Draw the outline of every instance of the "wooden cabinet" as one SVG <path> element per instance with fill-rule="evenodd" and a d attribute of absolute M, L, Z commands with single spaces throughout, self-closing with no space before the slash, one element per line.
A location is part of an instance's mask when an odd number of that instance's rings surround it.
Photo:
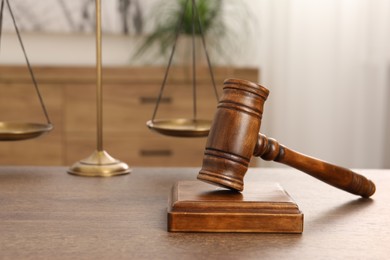
<path fill-rule="evenodd" d="M 160 135 L 149 130 L 146 126 L 146 121 L 151 119 L 165 70 L 163 67 L 111 67 L 103 69 L 103 118 L 104 148 L 113 156 L 133 166 L 200 166 L 206 138 L 175 138 Z M 34 67 L 34 72 L 51 119 L 55 128 L 48 134 L 36 139 L 17 142 L 0 142 L 0 164 L 25 165 L 70 165 L 90 155 L 96 147 L 96 102 L 95 67 Z M 0 70 L 0 121 L 23 121 L 46 122 L 26 67 L 2 66 Z M 156 118 L 191 118 L 193 103 L 191 69 L 187 68 L 171 68 L 163 97 Z M 198 118 L 212 119 L 217 103 L 208 68 L 197 68 L 197 104 Z M 232 77 L 258 81 L 258 70 L 250 68 L 237 68 L 219 67 L 214 69 L 214 77 L 220 94 L 224 79 Z"/>

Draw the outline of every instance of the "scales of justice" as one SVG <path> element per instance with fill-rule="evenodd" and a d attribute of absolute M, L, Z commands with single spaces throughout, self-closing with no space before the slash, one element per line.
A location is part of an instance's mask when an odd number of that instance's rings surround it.
<path fill-rule="evenodd" d="M 97 97 L 96 101 L 97 115 L 97 145 L 96 149 L 89 157 L 78 162 L 68 169 L 68 173 L 81 176 L 96 176 L 104 177 L 127 174 L 132 172 L 127 164 L 116 159 L 111 156 L 103 149 L 103 128 L 102 71 L 101 16 L 101 4 L 100 0 L 96 0 L 96 89 Z M 47 123 L 13 122 L 0 122 L 0 141 L 16 141 L 29 139 L 38 137 L 52 130 L 53 126 L 51 122 L 46 108 L 41 95 L 31 66 L 26 53 L 9 0 L 1 0 L 1 7 L 0 22 L 3 18 L 4 5 L 6 4 L 11 15 L 15 30 L 25 58 L 30 74 L 33 83 L 46 119 Z M 2 28 L 2 22 L 0 28 Z"/>
<path fill-rule="evenodd" d="M 197 177 L 200 181 L 179 181 L 173 187 L 169 197 L 167 217 L 168 231 L 175 232 L 252 232 L 275 233 L 303 233 L 303 215 L 294 201 L 278 184 L 249 183 L 244 187 L 244 178 L 252 156 L 256 156 L 266 160 L 279 162 L 295 168 L 337 188 L 365 198 L 372 196 L 375 192 L 375 186 L 373 182 L 350 170 L 297 152 L 260 133 L 261 123 L 265 102 L 269 94 L 268 89 L 256 83 L 241 79 L 227 79 L 224 83 L 223 93 L 219 101 L 213 122 L 196 118 L 196 105 L 194 105 L 193 119 L 155 119 L 175 49 L 175 41 L 152 119 L 146 123 L 149 128 L 164 135 L 183 137 L 201 137 L 208 136 L 201 169 Z M 130 170 L 127 164 L 111 157 L 103 148 L 102 125 L 101 36 L 100 0 L 96 0 L 96 40 L 97 74 L 97 148 L 91 156 L 74 164 L 67 173 L 83 176 L 98 176 L 102 177 L 129 174 Z M 37 137 L 48 132 L 53 128 L 31 68 L 8 0 L 2 0 L 0 22 L 3 16 L 4 2 L 8 6 L 32 79 L 46 119 L 47 123 L 22 123 L 0 122 L 0 141 L 18 141 Z M 192 0 L 193 35 L 198 13 L 194 0 Z M 202 39 L 216 95 L 218 97 L 203 34 Z M 193 72 L 194 104 L 196 98 L 195 59 L 193 55 Z M 177 41 L 181 24 L 179 24 L 176 37 Z M 186 9 L 190 0 L 186 0 Z"/>

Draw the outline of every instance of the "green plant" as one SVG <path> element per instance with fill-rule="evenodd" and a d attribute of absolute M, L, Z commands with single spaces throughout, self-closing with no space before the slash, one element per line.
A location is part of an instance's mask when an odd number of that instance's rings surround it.
<path fill-rule="evenodd" d="M 153 45 L 158 44 L 159 46 L 160 53 L 165 55 L 170 51 L 176 38 L 176 34 L 182 18 L 183 20 L 181 27 L 180 34 L 188 35 L 192 35 L 192 24 L 193 18 L 192 9 L 192 0 L 176 0 L 172 1 L 164 1 L 157 5 L 152 14 L 155 20 L 155 30 L 149 35 L 146 38 L 136 53 L 136 56 L 140 56 L 151 48 Z M 204 36 L 213 35 L 212 39 L 220 38 L 226 33 L 224 21 L 223 23 L 222 10 L 222 0 L 195 0 L 196 10 L 195 24 L 194 31 L 195 35 L 199 36 L 203 30 Z M 212 43 L 209 38 L 208 44 Z M 199 21 L 201 25 L 201 29 L 199 26 Z M 182 14 L 185 8 L 184 15 Z"/>

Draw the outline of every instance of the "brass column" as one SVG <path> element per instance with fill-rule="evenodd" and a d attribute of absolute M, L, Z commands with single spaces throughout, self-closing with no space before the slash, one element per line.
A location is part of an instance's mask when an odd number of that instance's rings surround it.
<path fill-rule="evenodd" d="M 98 177 L 106 177 L 127 174 L 131 172 L 127 164 L 112 157 L 103 149 L 103 114 L 102 71 L 102 49 L 101 10 L 101 0 L 95 0 L 96 6 L 96 89 L 97 97 L 96 101 L 97 113 L 97 149 L 87 158 L 75 163 L 68 171 L 68 173 L 81 176 Z"/>

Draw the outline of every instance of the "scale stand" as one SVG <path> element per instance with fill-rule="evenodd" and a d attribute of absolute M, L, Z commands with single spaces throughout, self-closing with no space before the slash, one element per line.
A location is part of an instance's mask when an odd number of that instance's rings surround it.
<path fill-rule="evenodd" d="M 102 102 L 103 104 L 102 95 L 102 66 L 101 29 L 101 0 L 95 0 L 96 6 L 96 40 L 97 86 L 96 90 L 97 92 L 97 150 L 92 153 L 89 157 L 74 164 L 68 171 L 69 174 L 91 177 L 107 177 L 127 174 L 131 172 L 128 165 L 110 156 L 103 148 L 103 115 Z"/>
<path fill-rule="evenodd" d="M 207 137 L 210 129 L 211 124 L 211 120 L 201 119 L 197 118 L 196 87 L 196 61 L 195 38 L 195 23 L 198 23 L 200 33 L 202 41 L 202 45 L 205 53 L 212 82 L 217 102 L 219 99 L 214 77 L 209 56 L 207 51 L 206 44 L 198 9 L 196 5 L 195 0 L 187 0 L 182 11 L 181 18 L 178 25 L 174 42 L 169 60 L 161 87 L 152 118 L 147 123 L 148 128 L 161 134 L 176 137 Z M 192 5 L 192 77 L 193 99 L 193 118 L 157 119 L 156 118 L 157 112 L 163 93 L 175 51 L 178 39 L 183 23 L 188 4 L 191 1 Z M 198 17 L 197 21 L 194 20 Z"/>

